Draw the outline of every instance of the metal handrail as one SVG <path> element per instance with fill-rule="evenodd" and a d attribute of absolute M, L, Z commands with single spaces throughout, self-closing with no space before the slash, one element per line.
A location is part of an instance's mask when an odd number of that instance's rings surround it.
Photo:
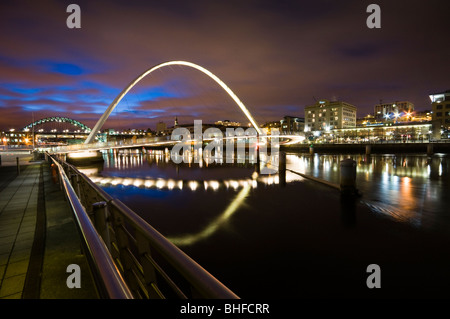
<path fill-rule="evenodd" d="M 104 242 L 100 237 L 76 194 L 61 165 L 52 157 L 50 157 L 54 163 L 58 168 L 61 183 L 77 222 L 77 224 L 84 240 L 85 247 L 87 248 L 92 261 L 96 269 L 96 273 L 101 279 L 102 289 L 108 298 L 115 299 L 133 299 L 133 295 L 126 284 L 122 276 Z"/>
<path fill-rule="evenodd" d="M 109 213 L 108 223 L 115 236 L 120 232 L 125 235 L 130 241 L 122 251 L 127 257 L 120 256 L 120 250 L 116 249 L 119 254 L 116 259 L 124 273 L 125 280 L 130 288 L 134 284 L 129 282 L 130 278 L 126 275 L 126 271 L 136 276 L 136 269 L 145 277 L 145 270 L 142 274 L 142 266 L 139 262 L 140 258 L 151 263 L 155 271 L 159 273 L 166 283 L 178 297 L 187 298 L 183 292 L 172 280 L 166 271 L 153 258 L 148 252 L 140 252 L 141 257 L 136 258 L 131 251 L 130 244 L 135 246 L 138 240 L 136 236 L 139 234 L 139 240 L 146 242 L 149 246 L 152 252 L 156 252 L 159 257 L 179 274 L 191 286 L 193 290 L 203 298 L 238 299 L 239 297 L 171 242 L 138 215 L 119 200 L 113 198 L 72 165 L 61 161 L 71 177 L 75 187 L 78 191 L 78 195 L 86 207 L 103 201 Z M 114 248 L 121 244 L 116 239 L 115 244 L 108 240 L 105 246 Z M 127 260 L 132 260 L 136 268 L 125 267 Z M 142 284 L 135 276 L 134 286 Z M 120 226 L 114 224 L 117 218 L 121 219 Z M 135 297 L 140 297 L 141 294 L 132 289 L 135 293 Z M 127 229 L 128 227 L 135 233 L 134 237 Z M 156 286 L 155 290 L 158 296 L 160 292 Z M 148 296 L 148 291 L 144 291 L 144 295 Z M 109 252 L 114 256 L 113 250 Z M 90 196 L 88 200 L 85 195 Z M 152 282 L 151 286 L 155 288 Z"/>
<path fill-rule="evenodd" d="M 235 294 L 213 276 L 186 254 L 168 240 L 161 234 L 133 211 L 117 199 L 113 199 L 111 204 L 118 208 L 133 226 L 133 227 L 142 231 L 147 240 L 149 240 L 151 247 L 155 249 L 178 271 L 184 276 L 187 281 L 191 283 L 196 290 L 202 295 L 220 299 L 234 299 L 239 298 Z"/>

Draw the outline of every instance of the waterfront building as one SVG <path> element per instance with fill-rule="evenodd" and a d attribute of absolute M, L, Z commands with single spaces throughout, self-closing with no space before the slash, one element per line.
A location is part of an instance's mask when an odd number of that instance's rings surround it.
<path fill-rule="evenodd" d="M 1 131 L 0 134 L 0 139 L 2 147 L 1 148 L 5 149 L 10 148 L 14 148 L 26 146 L 31 146 L 33 143 L 33 136 L 31 132 L 29 131 L 17 131 L 14 129 L 12 129 L 8 131 Z"/>
<path fill-rule="evenodd" d="M 424 111 L 414 111 L 412 114 L 411 121 L 414 122 L 431 122 L 432 120 L 432 111 L 430 110 L 426 110 Z"/>
<path fill-rule="evenodd" d="M 223 126 L 230 127 L 228 126 L 235 127 L 240 127 L 241 125 L 241 123 L 239 122 L 227 120 L 218 120 L 220 121 L 216 121 L 214 124 L 218 126 Z"/>
<path fill-rule="evenodd" d="M 380 122 L 376 120 L 374 115 L 370 114 L 369 114 L 362 118 L 358 118 L 356 122 L 356 126 L 359 127 L 364 126 L 371 125 L 379 123 Z"/>
<path fill-rule="evenodd" d="M 357 109 L 354 105 L 341 101 L 335 101 L 321 100 L 312 105 L 305 107 L 305 132 L 312 131 L 319 131 L 328 132 L 333 129 L 351 128 L 356 127 L 356 113 Z"/>
<path fill-rule="evenodd" d="M 369 126 L 352 128 L 336 129 L 332 131 L 333 141 L 336 142 L 398 142 L 421 141 L 429 141 L 434 138 L 432 123 L 428 122 L 421 123 L 419 122 L 412 122 L 408 123 L 381 123 Z"/>
<path fill-rule="evenodd" d="M 285 134 L 290 134 L 303 133 L 305 129 L 305 120 L 304 118 L 289 116 L 283 116 L 285 117 L 281 120 L 280 121 L 280 133 Z"/>
<path fill-rule="evenodd" d="M 440 124 L 443 131 L 447 131 L 450 130 L 450 90 L 440 93 L 435 93 L 429 95 L 431 101 L 432 111 L 432 120 Z"/>
<path fill-rule="evenodd" d="M 167 127 L 166 123 L 165 123 L 161 121 L 157 123 L 156 128 L 156 133 L 162 135 L 167 135 L 168 131 L 167 132 Z"/>
<path fill-rule="evenodd" d="M 381 121 L 392 121 L 396 122 L 401 121 L 408 121 L 411 115 L 414 110 L 414 104 L 408 101 L 395 101 L 397 102 L 384 103 L 380 102 L 380 103 L 374 106 L 374 115 L 376 120 Z"/>
<path fill-rule="evenodd" d="M 272 122 L 267 122 L 261 126 L 262 130 L 268 135 L 272 134 L 272 132 L 280 132 L 281 128 L 281 121 L 270 121 Z"/>

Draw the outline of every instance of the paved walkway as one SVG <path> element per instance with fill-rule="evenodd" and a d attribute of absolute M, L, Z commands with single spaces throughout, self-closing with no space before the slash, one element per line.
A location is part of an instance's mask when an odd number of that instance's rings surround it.
<path fill-rule="evenodd" d="M 0 299 L 28 299 L 97 298 L 96 292 L 86 259 L 82 253 L 80 239 L 69 208 L 59 187 L 51 179 L 47 162 L 35 162 L 21 167 L 19 176 L 16 167 L 0 167 Z M 66 284 L 67 277 L 71 275 L 65 271 L 70 264 L 78 264 L 81 269 L 82 289 L 69 289 Z"/>
<path fill-rule="evenodd" d="M 0 193 L 0 298 L 8 297 L 13 298 L 20 298 L 22 294 L 27 272 L 32 247 L 34 238 L 39 187 L 40 165 L 30 165 Z"/>

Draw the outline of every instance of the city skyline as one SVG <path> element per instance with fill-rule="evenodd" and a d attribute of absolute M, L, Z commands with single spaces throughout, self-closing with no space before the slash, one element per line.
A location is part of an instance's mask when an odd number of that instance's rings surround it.
<path fill-rule="evenodd" d="M 198 63 L 218 76 L 229 86 L 250 110 L 259 124 L 280 119 L 285 115 L 304 116 L 304 108 L 321 99 L 345 101 L 358 107 L 358 118 L 373 112 L 374 105 L 381 102 L 411 101 L 417 110 L 431 109 L 429 94 L 450 89 L 444 64 L 448 55 L 448 44 L 443 36 L 449 31 L 443 0 L 421 3 L 377 1 L 381 9 L 381 29 L 369 29 L 366 24 L 368 2 L 352 1 L 337 4 L 329 1 L 309 2 L 286 1 L 281 4 L 274 1 L 217 2 L 139 1 L 128 3 L 123 1 L 75 2 L 81 7 L 81 29 L 69 29 L 66 25 L 68 1 L 47 1 L 36 3 L 13 1 L 0 4 L 0 39 L 4 45 L 0 54 L 0 111 L 0 128 L 19 127 L 31 123 L 32 119 L 59 116 L 72 118 L 92 127 L 120 91 L 134 78 L 150 67 L 169 60 L 182 60 Z M 105 124 L 103 128 L 155 128 L 159 120 L 171 124 L 177 116 L 180 123 L 188 123 L 196 119 L 212 122 L 226 119 L 245 122 L 238 109 L 213 83 L 200 74 L 180 67 L 162 71 L 146 79 L 126 97 Z"/>

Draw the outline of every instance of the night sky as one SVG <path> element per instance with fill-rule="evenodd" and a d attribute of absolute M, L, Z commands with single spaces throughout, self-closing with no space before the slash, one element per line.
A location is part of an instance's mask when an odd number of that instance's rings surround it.
<path fill-rule="evenodd" d="M 183 60 L 198 64 L 208 69 L 224 81 L 250 110 L 259 123 L 281 119 L 284 115 L 303 116 L 303 108 L 319 99 L 342 100 L 358 107 L 358 118 L 367 115 L 380 100 L 387 102 L 406 100 L 413 102 L 418 110 L 430 108 L 429 94 L 450 89 L 450 19 L 448 1 L 257 1 L 251 0 L 229 1 L 15 1 L 1 0 L 0 6 L 0 129 L 21 128 L 36 119 L 52 116 L 70 117 L 92 127 L 120 91 L 138 75 L 154 65 L 171 60 Z M 137 85 L 118 106 L 103 127 L 155 129 L 157 121 L 165 121 L 170 127 L 177 116 L 180 123 L 190 123 L 196 118 L 208 123 L 225 119 L 246 122 L 237 107 L 212 81 L 196 70 L 175 66 L 153 73 Z M 65 11 L 70 2 L 81 6 L 81 29 L 70 29 L 65 25 L 69 14 Z M 371 2 L 381 6 L 381 29 L 368 29 L 366 8 Z"/>

